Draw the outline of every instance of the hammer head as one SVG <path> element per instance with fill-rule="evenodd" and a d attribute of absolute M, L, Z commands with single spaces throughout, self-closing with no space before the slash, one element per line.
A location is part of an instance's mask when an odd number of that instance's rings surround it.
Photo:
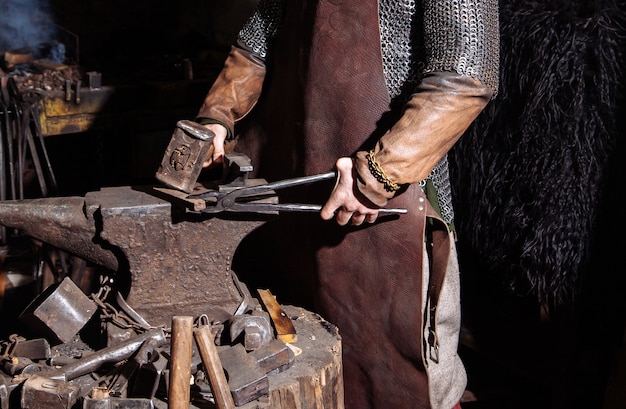
<path fill-rule="evenodd" d="M 215 135 L 205 127 L 199 124 L 186 120 L 177 121 L 177 125 L 169 144 L 165 152 L 160 166 L 156 173 L 156 179 L 166 185 L 173 188 L 187 193 L 191 193 L 202 170 L 202 166 L 204 162 L 208 157 L 212 147 L 212 142 Z"/>
<path fill-rule="evenodd" d="M 218 351 L 219 357 L 223 367 L 228 376 L 228 383 L 235 405 L 240 406 L 259 398 L 269 392 L 269 379 L 252 355 L 248 354 L 242 344 L 235 345 Z"/>
<path fill-rule="evenodd" d="M 24 382 L 21 399 L 21 409 L 70 409 L 78 400 L 80 393 L 80 386 L 74 383 L 68 381 L 56 380 L 40 375 L 33 375 Z"/>

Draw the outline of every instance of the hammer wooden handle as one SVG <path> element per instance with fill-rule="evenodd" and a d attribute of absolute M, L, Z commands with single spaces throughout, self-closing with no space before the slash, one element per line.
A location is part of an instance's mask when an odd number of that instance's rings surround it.
<path fill-rule="evenodd" d="M 216 348 L 209 325 L 203 325 L 193 331 L 199 351 L 208 376 L 215 401 L 218 409 L 235 409 L 234 401 Z"/>
<path fill-rule="evenodd" d="M 262 302 L 270 315 L 277 333 L 277 338 L 286 343 L 293 343 L 297 342 L 297 334 L 292 321 L 286 314 L 269 289 L 257 289 Z"/>
<path fill-rule="evenodd" d="M 191 367 L 193 334 L 193 317 L 187 316 L 173 316 L 172 321 L 171 348 L 168 405 L 168 409 L 189 409 L 190 405 L 190 393 Z"/>

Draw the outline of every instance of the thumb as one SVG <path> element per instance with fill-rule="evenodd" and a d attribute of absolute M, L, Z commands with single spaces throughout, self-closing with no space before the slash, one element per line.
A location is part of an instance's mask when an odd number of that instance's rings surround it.
<path fill-rule="evenodd" d="M 336 162 L 336 168 L 338 172 L 338 183 L 351 187 L 353 183 L 353 178 L 352 174 L 353 166 L 353 160 L 348 157 L 340 157 Z"/>

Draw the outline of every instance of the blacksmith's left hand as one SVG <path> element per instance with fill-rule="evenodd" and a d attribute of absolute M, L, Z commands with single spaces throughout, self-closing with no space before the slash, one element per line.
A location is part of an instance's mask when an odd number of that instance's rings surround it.
<path fill-rule="evenodd" d="M 365 222 L 370 223 L 374 223 L 378 217 L 379 209 L 370 204 L 367 200 L 359 194 L 356 185 L 356 176 L 353 161 L 350 157 L 342 157 L 337 160 L 336 167 L 338 175 L 336 184 L 329 198 L 323 207 L 320 212 L 322 219 L 329 220 L 335 217 L 338 224 L 342 226 L 349 224 L 359 226 Z"/>

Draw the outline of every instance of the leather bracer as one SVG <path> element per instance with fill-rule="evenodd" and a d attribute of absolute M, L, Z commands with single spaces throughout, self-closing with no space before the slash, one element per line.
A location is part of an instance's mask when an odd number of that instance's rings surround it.
<path fill-rule="evenodd" d="M 453 72 L 434 72 L 429 74 L 421 81 L 417 91 L 405 105 L 403 114 L 393 127 L 379 140 L 371 153 L 362 151 L 357 153 L 355 163 L 358 190 L 375 205 L 382 207 L 394 196 L 400 185 L 416 183 L 426 178 L 434 167 L 447 153 L 487 104 L 494 92 L 478 80 Z"/>
<path fill-rule="evenodd" d="M 227 130 L 227 140 L 233 139 L 235 123 L 247 115 L 257 103 L 262 90 L 266 69 L 264 60 L 258 55 L 241 46 L 232 46 L 229 54 L 225 61 L 224 66 L 209 91 L 196 117 L 196 122 L 203 124 L 218 123 L 224 126 Z"/>

